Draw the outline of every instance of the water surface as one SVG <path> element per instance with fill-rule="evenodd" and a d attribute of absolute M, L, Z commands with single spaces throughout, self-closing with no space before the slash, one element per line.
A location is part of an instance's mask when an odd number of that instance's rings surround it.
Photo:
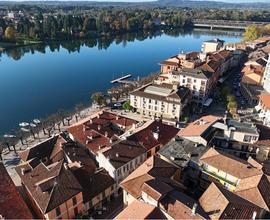
<path fill-rule="evenodd" d="M 16 128 L 19 122 L 24 121 L 29 121 L 35 118 L 45 117 L 61 109 L 72 109 L 77 103 L 86 103 L 90 102 L 90 93 L 97 91 L 104 91 L 111 86 L 109 82 L 112 78 L 131 72 L 134 77 L 140 76 L 144 76 L 159 69 L 158 62 L 181 51 L 200 51 L 202 42 L 217 37 L 229 42 L 235 42 L 240 40 L 242 34 L 233 32 L 215 32 L 195 30 L 186 34 L 181 31 L 146 33 L 136 33 L 104 39 L 94 39 L 86 41 L 77 41 L 57 43 L 49 45 L 41 45 L 12 49 L 1 55 L 0 68 L 0 99 L 1 103 L 0 112 L 0 134 L 11 131 L 11 129 Z"/>

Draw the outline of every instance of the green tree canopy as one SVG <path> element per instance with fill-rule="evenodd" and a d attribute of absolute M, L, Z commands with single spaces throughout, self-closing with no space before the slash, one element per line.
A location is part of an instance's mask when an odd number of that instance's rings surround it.
<path fill-rule="evenodd" d="M 130 106 L 130 101 L 126 101 L 123 105 L 124 106 L 122 106 L 124 110 L 132 111 L 131 110 L 133 109 L 131 105 Z"/>
<path fill-rule="evenodd" d="M 260 26 L 255 25 L 251 25 L 247 27 L 244 34 L 244 40 L 247 41 L 252 41 L 260 37 L 262 33 L 262 30 L 258 27 Z"/>
<path fill-rule="evenodd" d="M 101 105 L 105 105 L 106 104 L 106 100 L 104 98 L 103 94 L 100 92 L 96 92 L 92 94 L 91 97 L 92 102 L 97 104 L 101 106 Z"/>

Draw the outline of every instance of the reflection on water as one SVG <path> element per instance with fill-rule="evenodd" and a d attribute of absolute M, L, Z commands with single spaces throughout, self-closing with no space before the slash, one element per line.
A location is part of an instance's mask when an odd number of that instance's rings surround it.
<path fill-rule="evenodd" d="M 196 29 L 190 30 L 192 29 L 187 30 L 181 29 L 166 29 L 168 30 L 150 31 L 143 31 L 113 36 L 107 36 L 100 38 L 95 38 L 84 40 L 77 40 L 61 41 L 51 42 L 47 44 L 39 44 L 21 47 L 17 47 L 8 49 L 4 52 L 7 56 L 14 59 L 14 60 L 18 60 L 22 57 L 27 53 L 35 54 L 35 52 L 46 53 L 46 47 L 49 47 L 50 51 L 53 52 L 58 51 L 62 48 L 66 49 L 69 53 L 76 52 L 80 52 L 81 47 L 85 46 L 90 48 L 95 47 L 99 49 L 105 49 L 109 48 L 112 43 L 121 44 L 125 47 L 128 42 L 134 42 L 135 40 L 142 41 L 146 39 L 151 39 L 155 37 L 161 36 L 162 34 L 166 34 L 167 36 L 176 37 L 191 35 L 195 38 L 199 38 L 203 35 L 214 36 L 219 35 L 223 35 L 237 37 L 242 36 L 242 32 L 221 30 L 214 30 L 210 31 L 207 29 Z M 0 52 L 0 56 L 2 55 Z"/>
<path fill-rule="evenodd" d="M 24 121 L 29 121 L 35 118 L 41 118 L 56 112 L 60 109 L 72 109 L 78 103 L 89 103 L 90 98 L 90 94 L 96 91 L 105 91 L 111 86 L 110 80 L 123 74 L 130 73 L 135 77 L 144 76 L 159 69 L 158 63 L 162 60 L 175 54 L 182 51 L 200 50 L 203 41 L 218 37 L 226 41 L 231 41 L 233 42 L 241 40 L 241 33 L 237 32 L 219 31 L 212 31 L 200 29 L 186 31 L 182 30 L 168 30 L 152 32 L 142 32 L 130 33 L 113 37 L 106 37 L 95 39 L 66 41 L 62 42 L 53 42 L 49 44 L 41 44 L 9 49 L 1 54 L 0 69 L 0 99 L 1 103 L 0 114 L 0 134 L 17 127 L 19 122 Z"/>

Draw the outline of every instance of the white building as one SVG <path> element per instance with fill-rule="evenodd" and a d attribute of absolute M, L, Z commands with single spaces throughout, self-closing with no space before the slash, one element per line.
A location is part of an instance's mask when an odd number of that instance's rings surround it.
<path fill-rule="evenodd" d="M 160 117 L 165 119 L 174 120 L 178 120 L 182 114 L 182 110 L 187 104 L 189 100 L 189 96 L 190 92 L 187 88 L 180 87 L 176 84 L 172 85 L 166 84 L 149 84 L 142 87 L 130 93 L 130 102 L 132 107 L 136 109 L 136 111 L 145 116 L 151 117 Z"/>
<path fill-rule="evenodd" d="M 214 74 L 211 73 L 200 69 L 193 69 L 183 68 L 181 72 L 180 71 L 179 80 L 180 86 L 186 87 L 186 88 L 190 89 L 191 93 L 192 93 L 193 101 L 198 102 L 196 103 L 204 104 L 209 97 L 209 93 L 210 94 L 214 84 L 214 80 L 213 78 Z"/>
<path fill-rule="evenodd" d="M 269 127 L 270 127 L 270 95 L 268 94 L 264 94 L 259 96 L 259 104 L 255 107 L 258 112 L 259 110 L 259 116 L 263 122 L 263 124 Z"/>
<path fill-rule="evenodd" d="M 219 50 L 223 47 L 224 41 L 217 38 L 215 38 L 215 39 L 207 41 L 204 41 L 202 45 L 202 53 L 206 54 L 207 53 L 214 52 Z"/>
<path fill-rule="evenodd" d="M 269 93 L 270 93 L 270 55 L 269 55 L 267 64 L 265 69 L 263 81 L 263 86 L 265 90 Z"/>

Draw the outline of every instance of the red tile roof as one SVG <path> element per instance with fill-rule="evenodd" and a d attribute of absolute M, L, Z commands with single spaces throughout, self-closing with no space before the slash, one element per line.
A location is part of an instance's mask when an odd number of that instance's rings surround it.
<path fill-rule="evenodd" d="M 119 127 L 125 127 L 123 128 L 129 127 L 138 122 L 137 121 L 110 113 L 106 112 L 102 112 L 100 115 L 82 123 L 77 123 L 76 125 L 72 126 L 67 129 L 70 134 L 74 137 L 76 141 L 80 142 L 82 145 L 86 146 L 89 150 L 95 154 L 102 148 L 109 146 L 112 142 L 117 140 L 119 135 L 123 134 L 123 130 Z"/>
<path fill-rule="evenodd" d="M 263 108 L 268 109 L 270 110 L 270 94 L 262 94 L 264 95 L 260 95 L 259 97 L 261 104 L 262 102 Z"/>
<path fill-rule="evenodd" d="M 263 209 L 256 205 L 250 202 L 219 186 L 212 182 L 211 184 L 199 199 L 200 204 L 206 213 L 209 213 L 210 219 L 251 219 L 255 210 L 259 216 L 263 211 Z"/>
<path fill-rule="evenodd" d="M 157 178 L 157 177 L 162 178 L 169 178 L 169 179 L 175 174 L 176 170 L 176 168 L 171 164 L 155 156 L 152 156 L 134 171 L 121 183 L 121 187 L 126 191 L 136 198 L 140 197 L 142 192 L 142 188 L 145 182 Z"/>
<path fill-rule="evenodd" d="M 5 219 L 33 219 L 33 217 L 31 213 L 23 199 L 17 190 L 16 187 L 13 182 L 3 164 L 3 163 L 0 162 L 0 220 L 2 216 Z"/>
<path fill-rule="evenodd" d="M 146 150 L 149 150 L 159 145 L 164 145 L 168 143 L 179 131 L 180 130 L 172 126 L 165 124 L 160 121 L 153 121 L 150 125 L 143 129 L 135 133 L 129 137 L 128 138 L 128 139 L 141 144 Z M 157 133 L 158 137 L 159 138 L 154 137 L 154 133 Z"/>
<path fill-rule="evenodd" d="M 135 200 L 129 205 L 114 218 L 116 220 L 137 219 L 135 220 L 152 219 L 167 219 L 161 210 L 160 210 L 156 207 L 137 200 Z"/>
<path fill-rule="evenodd" d="M 180 136 L 184 136 L 182 137 L 189 136 L 200 136 L 210 127 L 216 122 L 220 119 L 220 117 L 211 115 L 207 115 L 209 116 L 204 116 L 194 122 L 191 123 L 186 127 L 180 130 L 178 134 Z"/>

